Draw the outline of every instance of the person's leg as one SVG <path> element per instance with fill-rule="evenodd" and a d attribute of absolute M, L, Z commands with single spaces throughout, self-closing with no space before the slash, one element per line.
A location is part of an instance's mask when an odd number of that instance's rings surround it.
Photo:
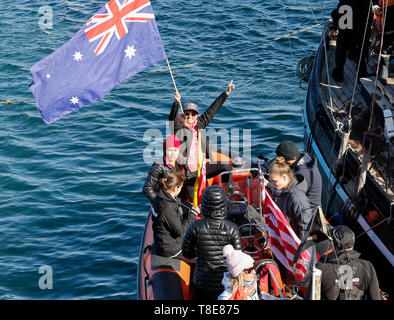
<path fill-rule="evenodd" d="M 206 175 L 207 179 L 213 178 L 223 172 L 232 170 L 231 164 L 227 162 L 223 162 L 209 163 L 209 161 L 206 165 Z M 222 176 L 223 180 L 222 181 L 226 183 L 227 181 L 228 183 L 228 175 L 224 175 Z"/>
<path fill-rule="evenodd" d="M 340 29 L 337 39 L 336 44 L 335 59 L 335 63 L 336 65 L 332 72 L 332 77 L 333 75 L 334 80 L 338 82 L 343 81 L 343 75 L 344 65 L 346 61 L 346 57 L 348 48 L 347 38 L 349 38 L 348 35 L 350 31 L 346 30 L 342 30 Z"/>

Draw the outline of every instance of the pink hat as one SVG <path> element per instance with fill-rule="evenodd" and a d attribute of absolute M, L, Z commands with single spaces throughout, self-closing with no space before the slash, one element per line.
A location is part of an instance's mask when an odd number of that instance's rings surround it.
<path fill-rule="evenodd" d="M 253 258 L 240 250 L 235 250 L 231 244 L 229 244 L 223 247 L 223 253 L 227 260 L 227 264 L 229 268 L 230 273 L 234 276 L 232 277 L 237 277 L 244 269 L 249 268 L 252 264 L 253 266 L 254 262 Z"/>
<path fill-rule="evenodd" d="M 169 135 L 165 141 L 164 141 L 163 145 L 163 149 L 166 150 L 167 148 L 174 147 L 180 149 L 181 144 L 177 136 L 175 135 Z"/>

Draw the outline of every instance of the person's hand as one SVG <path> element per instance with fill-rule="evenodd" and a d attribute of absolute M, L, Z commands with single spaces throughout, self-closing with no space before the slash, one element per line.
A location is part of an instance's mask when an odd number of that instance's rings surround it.
<path fill-rule="evenodd" d="M 179 103 L 180 103 L 181 97 L 180 93 L 177 91 L 176 92 L 174 95 L 174 99 Z"/>
<path fill-rule="evenodd" d="M 228 85 L 227 89 L 226 94 L 229 95 L 231 91 L 235 89 L 235 84 L 234 86 L 233 81 L 232 79 Z"/>
<path fill-rule="evenodd" d="M 200 213 L 200 208 L 197 206 L 198 207 L 194 206 L 193 205 L 192 210 L 196 211 L 199 215 Z"/>
<path fill-rule="evenodd" d="M 372 11 L 376 13 L 378 11 L 380 11 L 381 7 L 378 5 L 373 5 L 372 7 Z"/>

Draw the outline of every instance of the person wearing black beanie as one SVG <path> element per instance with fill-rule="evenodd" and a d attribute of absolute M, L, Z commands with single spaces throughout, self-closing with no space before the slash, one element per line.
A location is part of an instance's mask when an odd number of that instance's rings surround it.
<path fill-rule="evenodd" d="M 326 300 L 381 300 L 379 288 L 379 284 L 376 272 L 371 262 L 359 258 L 360 254 L 354 250 L 355 238 L 354 232 L 348 227 L 344 225 L 340 225 L 333 228 L 328 232 L 333 242 L 334 251 L 321 257 L 316 267 L 322 271 L 321 280 L 321 299 Z"/>
<path fill-rule="evenodd" d="M 279 157 L 283 157 L 288 165 L 289 165 L 295 174 L 299 174 L 303 176 L 307 184 L 307 188 L 306 195 L 310 203 L 312 208 L 316 208 L 317 206 L 321 206 L 322 182 L 321 176 L 317 165 L 317 161 L 315 156 L 304 152 L 300 152 L 296 144 L 292 141 L 286 140 L 279 144 L 276 150 L 276 155 Z"/>

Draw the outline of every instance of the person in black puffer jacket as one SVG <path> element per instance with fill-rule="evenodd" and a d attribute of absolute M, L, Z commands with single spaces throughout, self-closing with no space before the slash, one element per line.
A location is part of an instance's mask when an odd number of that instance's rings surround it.
<path fill-rule="evenodd" d="M 225 245 L 230 244 L 237 250 L 241 250 L 241 240 L 240 233 L 236 224 L 226 219 L 227 215 L 227 198 L 223 189 L 219 186 L 209 186 L 204 190 L 201 207 L 203 218 L 195 221 L 190 225 L 184 237 L 182 245 L 182 252 L 185 257 L 190 259 L 197 256 L 196 266 L 193 277 L 193 282 L 196 286 L 195 295 L 194 300 L 217 300 L 217 297 L 223 292 L 224 288 L 221 282 L 223 277 L 223 273 L 228 271 L 227 263 L 222 251 Z"/>
<path fill-rule="evenodd" d="M 154 232 L 154 244 L 155 254 L 166 257 L 183 259 L 181 252 L 182 241 L 185 232 L 191 223 L 199 213 L 198 207 L 186 208 L 186 209 L 184 214 L 182 207 L 185 207 L 177 197 L 182 188 L 184 179 L 182 176 L 177 173 L 171 173 L 161 180 L 161 187 L 152 205 L 152 228 Z"/>
<path fill-rule="evenodd" d="M 152 166 L 144 184 L 143 189 L 144 194 L 152 203 L 157 195 L 159 188 L 159 184 L 160 180 L 170 173 L 174 172 L 178 172 L 185 178 L 186 174 L 186 170 L 184 164 L 183 166 L 180 154 L 180 149 L 181 143 L 176 135 L 171 135 L 164 141 L 163 146 L 163 151 L 164 155 L 163 158 L 155 162 Z M 186 198 L 186 188 L 184 188 L 181 193 L 181 198 Z"/>

